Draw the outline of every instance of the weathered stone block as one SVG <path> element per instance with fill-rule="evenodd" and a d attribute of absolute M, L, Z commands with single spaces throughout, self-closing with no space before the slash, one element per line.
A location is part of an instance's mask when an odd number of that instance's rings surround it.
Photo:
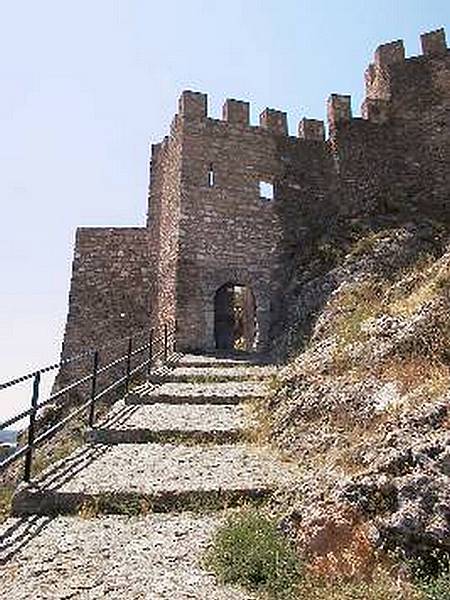
<path fill-rule="evenodd" d="M 250 104 L 247 102 L 231 99 L 227 99 L 223 107 L 223 120 L 232 123 L 247 125 L 249 124 Z"/>
<path fill-rule="evenodd" d="M 319 120 L 313 119 L 308 119 L 304 118 L 299 122 L 298 134 L 299 138 L 307 140 L 318 141 L 324 141 L 325 137 L 325 129 L 324 122 Z"/>
<path fill-rule="evenodd" d="M 349 121 L 352 119 L 351 96 L 347 95 L 332 94 L 329 98 L 327 108 L 328 120 L 330 128 L 333 128 L 340 123 Z"/>
<path fill-rule="evenodd" d="M 434 56 L 445 55 L 447 52 L 447 47 L 445 31 L 443 28 L 430 32 L 425 33 L 421 35 L 421 41 L 422 51 L 425 56 Z"/>
<path fill-rule="evenodd" d="M 398 40 L 386 44 L 380 45 L 375 52 L 375 64 L 378 66 L 387 66 L 392 64 L 404 62 L 405 58 L 405 51 L 404 44 L 403 40 Z"/>
<path fill-rule="evenodd" d="M 207 95 L 199 92 L 187 91 L 183 91 L 179 101 L 179 114 L 185 118 L 196 119 L 207 118 Z"/>
<path fill-rule="evenodd" d="M 277 135 L 287 135 L 288 133 L 287 116 L 285 112 L 280 111 L 273 109 L 267 108 L 260 114 L 260 126 L 263 128 L 268 130 Z"/>

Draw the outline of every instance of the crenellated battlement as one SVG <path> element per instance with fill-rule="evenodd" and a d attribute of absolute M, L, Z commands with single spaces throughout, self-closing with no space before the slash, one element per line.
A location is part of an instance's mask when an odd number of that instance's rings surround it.
<path fill-rule="evenodd" d="M 431 32 L 425 33 L 421 35 L 421 43 L 422 51 L 424 56 L 432 56 L 430 57 L 445 55 L 448 50 L 446 40 L 446 36 L 444 28 L 439 29 Z"/>
<path fill-rule="evenodd" d="M 325 127 L 324 122 L 319 120 L 313 119 L 309 119 L 303 118 L 300 122 L 298 128 L 298 137 L 301 139 L 311 141 L 325 141 Z"/>
<path fill-rule="evenodd" d="M 182 92 L 179 102 L 179 109 L 178 116 L 185 120 L 199 120 L 208 118 L 208 98 L 207 94 L 187 90 Z M 233 99 L 227 99 L 223 105 L 222 114 L 222 121 L 234 125 L 251 126 L 250 121 L 250 103 L 246 101 Z M 258 127 L 276 135 L 287 136 L 288 132 L 287 114 L 281 110 L 266 107 L 260 115 Z"/>
<path fill-rule="evenodd" d="M 328 124 L 332 133 L 341 123 L 349 122 L 352 118 L 351 97 L 350 95 L 345 95 L 333 94 L 328 98 L 327 110 Z"/>
<path fill-rule="evenodd" d="M 206 118 L 208 114 L 208 99 L 207 94 L 187 90 L 182 92 L 179 101 L 179 115 L 184 118 L 189 119 L 199 119 Z"/>
<path fill-rule="evenodd" d="M 368 67 L 365 73 L 365 84 L 366 96 L 361 108 L 362 118 L 374 124 L 384 124 L 394 117 L 402 117 L 402 107 L 406 98 L 410 105 L 426 94 L 432 99 L 429 91 L 440 85 L 439 79 L 440 75 L 435 73 L 427 66 L 429 62 L 440 61 L 450 58 L 450 52 L 447 47 L 445 32 L 443 28 L 420 35 L 422 54 L 418 56 L 407 57 L 403 40 L 397 40 L 380 45 L 375 51 L 373 61 Z M 287 113 L 281 110 L 267 107 L 261 112 L 258 125 L 251 125 L 250 120 L 250 104 L 245 100 L 227 99 L 223 105 L 222 122 L 243 127 L 259 128 L 276 136 L 289 136 Z M 331 136 L 344 124 L 354 121 L 351 95 L 332 93 L 327 102 L 327 116 L 329 132 Z M 178 116 L 183 120 L 197 121 L 208 118 L 208 98 L 206 94 L 192 91 L 184 91 L 180 97 Z M 304 117 L 300 120 L 296 134 L 299 139 L 304 141 L 325 142 L 325 125 L 323 121 Z M 440 65 L 441 70 L 448 67 Z M 428 85 L 424 84 L 428 77 Z M 400 101 L 396 102 L 398 96 Z"/>
<path fill-rule="evenodd" d="M 404 62 L 405 58 L 405 51 L 404 44 L 403 40 L 398 40 L 392 42 L 380 45 L 376 50 L 374 56 L 374 63 L 376 67 L 383 67 L 398 63 Z"/>
<path fill-rule="evenodd" d="M 277 136 L 289 136 L 287 113 L 277 109 L 267 107 L 260 113 L 258 125 L 251 125 L 250 120 L 250 102 L 234 99 L 227 99 L 223 105 L 221 120 L 211 119 L 208 114 L 208 98 L 207 94 L 187 90 L 182 92 L 179 102 L 179 111 L 177 116 L 183 120 L 194 121 L 205 119 L 256 129 L 260 129 Z M 311 141 L 325 141 L 325 126 L 322 120 L 302 118 L 298 126 L 298 138 Z"/>
<path fill-rule="evenodd" d="M 274 109 L 267 108 L 260 114 L 260 126 L 264 129 L 266 129 L 276 135 L 288 135 L 287 114 L 284 112 Z"/>
<path fill-rule="evenodd" d="M 246 125 L 250 125 L 250 105 L 248 102 L 237 100 L 231 99 L 227 99 L 223 107 L 223 120 L 230 123 Z"/>
<path fill-rule="evenodd" d="M 415 104 L 422 107 L 425 100 L 428 104 L 442 94 L 441 83 L 442 71 L 450 69 L 450 64 L 446 65 L 442 64 L 442 59 L 450 58 L 450 53 L 447 47 L 445 32 L 443 28 L 425 33 L 420 36 L 422 52 L 419 56 L 406 57 L 403 39 L 381 45 L 375 51 L 374 60 L 368 67 L 365 73 L 365 83 L 366 97 L 362 107 L 362 114 L 364 118 L 375 123 L 383 123 L 394 117 L 401 118 L 410 115 Z M 435 65 L 436 60 L 440 61 L 440 65 Z"/>

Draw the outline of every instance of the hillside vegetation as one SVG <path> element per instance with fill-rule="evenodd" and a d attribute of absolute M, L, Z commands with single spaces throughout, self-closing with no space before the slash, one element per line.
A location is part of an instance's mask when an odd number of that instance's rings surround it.
<path fill-rule="evenodd" d="M 272 395 L 262 416 L 273 442 L 300 465 L 305 474 L 295 491 L 278 501 L 287 514 L 281 523 L 294 538 L 297 550 L 306 563 L 309 575 L 334 583 L 325 595 L 329 598 L 450 598 L 450 581 L 446 573 L 450 549 L 450 245 L 445 228 L 432 223 L 407 224 L 371 232 L 346 247 L 335 265 L 307 275 L 298 267 L 286 296 L 290 297 L 290 328 L 278 338 L 278 348 L 289 355 L 289 363 L 273 383 Z M 364 582 L 366 592 L 350 596 L 336 582 Z M 417 574 L 422 578 L 420 586 L 409 587 Z M 426 590 L 421 584 L 431 576 Z M 369 595 L 381 585 L 378 595 Z"/>

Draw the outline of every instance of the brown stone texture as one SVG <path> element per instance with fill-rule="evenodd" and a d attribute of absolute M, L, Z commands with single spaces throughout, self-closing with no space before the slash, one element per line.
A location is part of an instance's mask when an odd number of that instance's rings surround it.
<path fill-rule="evenodd" d="M 141 330 L 147 323 L 149 308 L 149 296 L 148 292 L 152 266 L 149 261 L 148 252 L 148 234 L 146 228 L 79 228 L 76 235 L 75 250 L 69 305 L 69 311 L 63 348 L 64 355 L 72 355 L 82 347 L 91 347 L 126 337 L 132 332 Z"/>
<path fill-rule="evenodd" d="M 100 355 L 100 367 L 127 353 L 127 337 L 147 327 L 150 307 L 150 284 L 153 277 L 153 263 L 149 255 L 148 232 L 146 228 L 79 228 L 76 234 L 74 259 L 69 301 L 69 307 L 62 352 L 62 358 L 72 358 L 89 350 L 101 348 Z M 79 359 L 61 368 L 56 381 L 56 388 L 62 387 L 77 377 L 85 376 L 92 368 L 92 356 Z M 103 388 L 110 379 L 104 375 L 99 382 Z M 125 366 L 121 365 L 116 371 L 117 375 L 123 375 Z M 143 345 L 144 339 L 140 336 L 135 339 L 135 344 Z M 80 387 L 79 392 L 86 391 L 86 387 Z"/>
<path fill-rule="evenodd" d="M 361 118 L 352 117 L 351 97 L 332 93 L 328 104 L 329 138 L 325 139 L 323 122 L 311 119 L 301 120 L 298 137 L 289 136 L 285 112 L 267 108 L 261 115 L 259 126 L 249 125 L 249 103 L 237 100 L 226 100 L 222 120 L 208 118 L 206 94 L 184 91 L 168 136 L 152 149 L 148 228 L 144 229 L 81 229 L 77 235 L 68 321 L 63 350 L 65 356 L 105 338 L 119 337 L 131 329 L 169 322 L 176 327 L 178 349 L 214 349 L 214 304 L 216 292 L 226 284 L 245 286 L 252 291 L 256 305 L 257 350 L 270 347 L 271 329 L 283 320 L 285 291 L 294 255 L 305 254 L 319 233 L 330 231 L 337 219 L 350 224 L 355 217 L 387 216 L 398 210 L 428 219 L 448 213 L 449 188 L 450 52 L 446 49 L 443 29 L 422 36 L 423 55 L 406 59 L 401 40 L 380 46 L 366 73 L 366 95 Z M 260 182 L 274 184 L 274 200 L 260 198 Z"/>

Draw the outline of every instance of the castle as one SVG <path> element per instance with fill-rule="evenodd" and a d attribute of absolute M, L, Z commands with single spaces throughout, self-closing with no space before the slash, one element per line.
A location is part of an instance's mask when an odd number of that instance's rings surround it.
<path fill-rule="evenodd" d="M 422 55 L 406 59 L 402 40 L 379 46 L 365 74 L 366 92 L 361 118 L 353 118 L 350 96 L 334 94 L 328 99 L 328 136 L 323 121 L 304 118 L 299 124 L 297 137 L 288 134 L 286 113 L 265 108 L 256 127 L 249 123 L 249 103 L 238 100 L 225 101 L 222 120 L 208 118 L 206 94 L 189 91 L 183 92 L 168 136 L 160 143 L 152 146 L 148 219 L 147 228 L 81 228 L 77 232 L 63 356 L 75 355 L 83 348 L 128 335 L 130 331 L 169 322 L 175 326 L 177 345 L 180 350 L 242 347 L 261 351 L 270 347 L 271 329 L 284 318 L 284 295 L 293 254 L 309 246 L 317 226 L 326 229 L 336 215 L 350 224 L 360 214 L 368 216 L 407 207 L 411 215 L 424 210 L 433 215 L 448 214 L 450 185 L 450 148 L 449 141 L 450 107 L 450 56 L 443 29 L 421 35 Z"/>

